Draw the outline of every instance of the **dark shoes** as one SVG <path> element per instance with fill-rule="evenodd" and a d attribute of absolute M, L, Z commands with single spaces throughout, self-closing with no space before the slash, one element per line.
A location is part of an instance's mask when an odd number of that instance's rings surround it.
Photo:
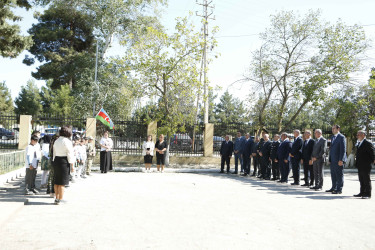
<path fill-rule="evenodd" d="M 316 191 L 321 191 L 322 189 L 323 188 L 317 187 L 313 189 Z"/>
<path fill-rule="evenodd" d="M 304 185 L 300 185 L 302 186 L 309 187 L 309 184 L 302 184 Z"/>
<path fill-rule="evenodd" d="M 334 190 L 333 192 L 332 190 L 332 194 L 342 194 L 342 191 L 338 191 Z"/>
<path fill-rule="evenodd" d="M 30 190 L 35 194 L 40 194 L 38 193 L 40 192 L 35 189 Z"/>
<path fill-rule="evenodd" d="M 335 190 L 332 189 L 328 189 L 330 190 L 326 190 L 325 192 L 333 192 Z"/>
<path fill-rule="evenodd" d="M 359 197 L 357 198 L 364 196 L 360 193 L 352 196 L 357 197 Z"/>
<path fill-rule="evenodd" d="M 234 172 L 231 174 L 238 174 L 238 172 Z"/>
<path fill-rule="evenodd" d="M 219 173 L 224 173 L 224 171 L 220 171 Z"/>
<path fill-rule="evenodd" d="M 299 183 L 291 183 L 291 185 L 299 185 Z"/>

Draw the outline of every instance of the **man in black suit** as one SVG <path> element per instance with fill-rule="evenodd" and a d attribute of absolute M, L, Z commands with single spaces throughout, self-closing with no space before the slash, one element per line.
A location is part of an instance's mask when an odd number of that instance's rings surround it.
<path fill-rule="evenodd" d="M 221 161 L 221 169 L 220 173 L 224 173 L 224 165 L 226 162 L 227 168 L 227 173 L 231 172 L 230 171 L 230 160 L 232 156 L 233 150 L 233 142 L 229 140 L 229 135 L 225 136 L 225 141 L 223 141 L 220 149 Z"/>
<path fill-rule="evenodd" d="M 242 175 L 246 176 L 250 174 L 251 159 L 252 155 L 253 146 L 254 142 L 253 141 L 250 137 L 250 135 L 248 132 L 245 136 L 245 141 L 242 153 L 244 170 L 244 174 Z"/>
<path fill-rule="evenodd" d="M 294 140 L 290 154 L 294 181 L 291 185 L 299 185 L 300 183 L 300 167 L 301 153 L 302 143 L 302 139 L 300 135 L 300 131 L 298 130 L 294 130 Z"/>
<path fill-rule="evenodd" d="M 255 138 L 255 142 L 253 143 L 252 152 L 253 165 L 254 169 L 253 174 L 250 176 L 256 176 L 257 174 L 257 169 L 260 173 L 259 166 L 259 156 L 257 152 L 260 140 L 259 141 L 259 136 L 256 136 Z"/>
<path fill-rule="evenodd" d="M 358 141 L 356 147 L 357 147 L 356 158 L 356 168 L 358 169 L 358 173 L 360 184 L 360 193 L 353 197 L 362 197 L 363 199 L 367 199 L 371 198 L 371 188 L 372 190 L 371 183 L 370 174 L 373 162 L 375 164 L 375 153 L 373 144 L 366 139 L 366 132 L 362 130 L 357 132 L 357 137 Z"/>
<path fill-rule="evenodd" d="M 311 131 L 307 129 L 304 133 L 304 140 L 302 148 L 302 157 L 301 161 L 303 165 L 304 169 L 304 178 L 305 184 L 304 184 L 300 186 L 305 186 L 307 187 L 312 186 L 314 182 L 313 165 L 311 157 L 313 149 L 315 142 L 311 137 Z"/>
<path fill-rule="evenodd" d="M 292 144 L 289 140 L 287 133 L 283 132 L 281 135 L 281 141 L 282 141 L 277 151 L 277 157 L 279 164 L 280 168 L 281 178 L 279 182 L 284 183 L 288 183 L 288 177 L 290 169 L 289 166 L 290 157 L 289 155 L 291 151 Z"/>
<path fill-rule="evenodd" d="M 263 143 L 261 148 L 259 154 L 261 158 L 261 174 L 260 178 L 262 178 L 268 180 L 270 179 L 270 173 L 271 175 L 270 168 L 270 159 L 271 143 L 269 140 L 269 136 L 268 134 L 264 134 L 263 139 Z"/>
<path fill-rule="evenodd" d="M 277 155 L 277 151 L 280 144 L 280 138 L 279 134 L 275 134 L 273 138 L 273 144 L 272 142 L 271 149 L 270 158 L 272 166 L 272 176 L 273 176 L 272 180 L 276 180 L 280 179 L 279 162 L 278 164 Z"/>

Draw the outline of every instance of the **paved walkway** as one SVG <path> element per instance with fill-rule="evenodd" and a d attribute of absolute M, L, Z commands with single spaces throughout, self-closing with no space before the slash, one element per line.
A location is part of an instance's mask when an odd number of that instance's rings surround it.
<path fill-rule="evenodd" d="M 94 174 L 89 178 L 73 184 L 67 189 L 66 196 L 68 203 L 57 206 L 53 204 L 53 199 L 46 195 L 24 196 L 19 178 L 0 190 L 0 249 L 7 249 L 242 249 L 375 249 L 375 199 L 367 200 L 352 198 L 353 194 L 358 193 L 359 185 L 356 174 L 346 174 L 343 195 L 334 195 L 298 187 L 250 178 L 210 172 L 198 173 L 167 173 L 120 173 Z M 325 188 L 329 188 L 330 180 L 326 173 Z M 28 202 L 24 205 L 26 197 Z"/>

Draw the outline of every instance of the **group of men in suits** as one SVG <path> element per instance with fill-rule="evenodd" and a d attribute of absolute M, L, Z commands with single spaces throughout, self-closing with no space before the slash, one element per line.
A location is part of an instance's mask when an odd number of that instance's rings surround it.
<path fill-rule="evenodd" d="M 293 181 L 290 185 L 300 185 L 300 167 L 303 166 L 304 184 L 301 185 L 317 191 L 322 190 L 323 185 L 324 167 L 327 151 L 327 139 L 323 137 L 321 129 L 315 129 L 314 133 L 315 139 L 312 138 L 312 132 L 309 130 L 305 130 L 302 137 L 300 130 L 293 130 L 294 139 L 291 143 L 287 133 L 277 134 L 273 136 L 273 142 L 270 141 L 269 136 L 265 131 L 262 134 L 262 138 L 256 137 L 254 142 L 247 133 L 244 139 L 239 131 L 234 144 L 229 140 L 229 136 L 225 137 L 220 150 L 220 154 L 222 158 L 221 165 L 221 173 L 224 173 L 224 163 L 227 163 L 227 173 L 230 173 L 230 159 L 234 151 L 235 157 L 235 170 L 232 174 L 238 174 L 238 161 L 241 165 L 241 171 L 244 176 L 250 175 L 251 161 L 253 160 L 254 171 L 252 175 L 270 181 L 272 172 L 272 179 L 281 183 L 288 183 L 288 178 L 291 169 L 293 173 Z M 331 188 L 325 191 L 334 194 L 341 194 L 344 182 L 344 167 L 346 160 L 346 143 L 345 136 L 341 134 L 339 125 L 334 125 L 332 128 L 333 137 L 332 135 L 329 157 L 332 184 Z M 361 188 L 360 193 L 354 196 L 365 198 L 371 197 L 371 186 L 370 175 L 371 165 L 374 161 L 374 148 L 372 143 L 366 140 L 364 131 L 359 131 L 357 136 L 359 142 L 357 147 L 356 162 Z"/>

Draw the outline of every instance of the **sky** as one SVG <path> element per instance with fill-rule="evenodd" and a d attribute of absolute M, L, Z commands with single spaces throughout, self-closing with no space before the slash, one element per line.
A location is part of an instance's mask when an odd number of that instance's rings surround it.
<path fill-rule="evenodd" d="M 375 0 L 359 0 L 355 1 L 349 0 L 281 0 L 212 0 L 214 20 L 209 20 L 209 31 L 214 26 L 218 26 L 219 32 L 215 35 L 219 45 L 214 51 L 220 55 L 208 65 L 210 86 L 219 89 L 219 94 L 226 90 L 243 101 L 250 95 L 249 82 L 233 83 L 243 78 L 251 61 L 251 52 L 257 49 L 261 43 L 258 34 L 266 29 L 269 25 L 270 16 L 282 10 L 298 12 L 302 15 L 310 9 L 320 9 L 324 20 L 335 23 L 339 18 L 348 25 L 359 24 L 364 26 L 367 37 L 371 39 L 371 47 L 366 53 L 366 59 L 364 63 L 364 71 L 357 74 L 357 78 L 364 82 L 367 81 L 371 67 L 375 67 L 375 21 L 374 16 Z M 23 52 L 20 56 L 14 59 L 0 58 L 0 81 L 5 81 L 12 94 L 13 99 L 17 96 L 21 88 L 28 80 L 32 78 L 31 73 L 39 65 L 27 66 L 21 62 L 28 52 Z M 202 13 L 202 6 L 198 5 L 195 0 L 169 0 L 168 6 L 162 12 L 162 24 L 173 33 L 176 17 L 182 17 L 189 16 L 189 11 L 195 14 L 189 17 L 199 30 L 201 17 L 194 15 Z M 36 21 L 33 17 L 33 11 L 17 10 L 17 13 L 25 18 L 19 23 L 24 34 Z M 109 51 L 109 55 L 121 55 L 124 50 L 115 44 Z M 40 88 L 45 81 L 35 81 Z"/>

